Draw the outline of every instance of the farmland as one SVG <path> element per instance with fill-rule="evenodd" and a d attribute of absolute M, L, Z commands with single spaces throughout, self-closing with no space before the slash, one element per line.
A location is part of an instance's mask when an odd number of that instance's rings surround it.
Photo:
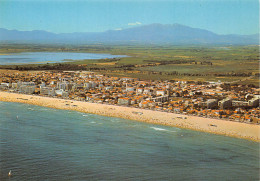
<path fill-rule="evenodd" d="M 36 70 L 83 70 L 99 72 L 113 76 L 125 76 L 134 77 L 142 79 L 159 80 L 184 80 L 207 81 L 221 81 L 238 83 L 243 84 L 253 84 L 258 85 L 259 65 L 259 46 L 188 46 L 176 46 L 170 45 L 159 46 L 151 45 L 147 46 L 139 45 L 80 45 L 52 45 L 6 44 L 0 45 L 0 54 L 4 54 L 24 52 L 40 52 L 44 51 L 51 52 L 75 52 L 98 53 L 106 53 L 118 55 L 128 55 L 129 57 L 109 59 L 91 60 L 75 60 L 71 62 L 41 64 L 15 65 L 2 65 L 1 69 Z"/>

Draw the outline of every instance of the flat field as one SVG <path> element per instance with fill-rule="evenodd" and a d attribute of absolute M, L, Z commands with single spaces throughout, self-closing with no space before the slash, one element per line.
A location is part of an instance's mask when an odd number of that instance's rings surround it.
<path fill-rule="evenodd" d="M 4 68 L 24 70 L 86 70 L 93 71 L 115 76 L 125 76 L 134 77 L 142 79 L 181 80 L 208 81 L 217 81 L 219 80 L 227 82 L 245 84 L 259 84 L 259 45 L 251 46 L 180 46 L 166 45 L 162 46 L 148 45 L 100 45 L 46 45 L 12 44 L 0 44 L 0 54 L 16 53 L 21 52 L 37 52 L 41 51 L 62 52 L 77 52 L 100 53 L 105 53 L 121 55 L 127 55 L 130 57 L 110 59 L 90 60 L 75 60 L 71 62 L 58 63 L 18 65 L 2 66 L 0 68 Z"/>

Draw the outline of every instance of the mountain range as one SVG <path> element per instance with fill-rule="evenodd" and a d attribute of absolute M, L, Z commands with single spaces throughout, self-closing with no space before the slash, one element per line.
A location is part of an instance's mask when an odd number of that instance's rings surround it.
<path fill-rule="evenodd" d="M 89 32 L 62 33 L 58 34 L 40 30 L 28 31 L 8 30 L 0 27 L 0 42 L 23 43 L 68 43 L 79 44 L 98 43 L 127 44 L 132 44 L 136 43 L 141 44 L 173 44 L 179 45 L 206 44 L 244 45 L 259 44 L 259 34 L 249 35 L 220 35 L 210 31 L 202 29 L 189 27 L 184 25 L 178 24 L 160 24 L 152 24 L 123 29 L 121 30 L 110 30 L 103 32 L 97 32 L 93 33 Z"/>

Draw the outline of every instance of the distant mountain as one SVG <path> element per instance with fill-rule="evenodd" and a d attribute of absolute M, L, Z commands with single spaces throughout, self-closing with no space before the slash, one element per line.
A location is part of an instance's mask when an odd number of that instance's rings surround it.
<path fill-rule="evenodd" d="M 109 30 L 104 32 L 94 33 L 78 33 L 80 32 L 72 33 L 65 33 L 57 34 L 44 31 L 34 30 L 36 31 L 25 31 L 9 30 L 0 28 L 0 42 L 10 42 L 51 43 L 75 43 L 79 44 L 96 43 L 115 43 L 113 44 L 121 43 L 160 44 L 228 44 L 259 44 L 259 34 L 253 35 L 219 35 L 210 31 L 202 29 L 197 28 L 193 28 L 186 26 L 178 24 L 167 25 L 159 24 L 152 24 L 130 28 L 119 30 Z"/>
<path fill-rule="evenodd" d="M 42 40 L 49 40 L 57 38 L 57 35 L 53 33 L 48 32 L 39 30 L 29 31 L 25 31 L 9 30 L 1 28 L 0 29 L 0 41 L 25 41 Z"/>

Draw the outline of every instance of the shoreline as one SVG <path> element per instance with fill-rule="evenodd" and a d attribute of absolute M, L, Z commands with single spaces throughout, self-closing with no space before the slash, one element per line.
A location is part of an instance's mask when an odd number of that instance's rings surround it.
<path fill-rule="evenodd" d="M 58 109 L 78 111 L 81 112 L 94 114 L 111 117 L 115 117 L 137 121 L 153 124 L 176 127 L 215 134 L 245 139 L 257 142 L 260 142 L 260 125 L 251 124 L 208 118 L 186 115 L 164 112 L 155 111 L 151 110 L 141 109 L 130 107 L 124 107 L 115 105 L 111 105 L 94 103 L 84 102 L 72 100 L 38 96 L 34 95 L 30 95 L 14 93 L 4 92 L 0 92 L 0 101 L 7 102 L 13 102 L 30 104 Z"/>

